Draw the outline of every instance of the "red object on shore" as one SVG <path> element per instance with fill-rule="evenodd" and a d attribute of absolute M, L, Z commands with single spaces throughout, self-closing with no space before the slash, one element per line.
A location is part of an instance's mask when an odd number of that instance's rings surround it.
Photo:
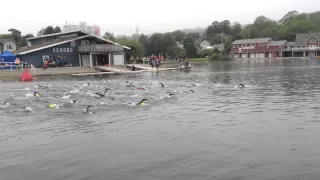
<path fill-rule="evenodd" d="M 31 75 L 29 74 L 28 70 L 24 70 L 20 77 L 20 81 L 23 82 L 32 81 L 33 80 Z"/>
<path fill-rule="evenodd" d="M 138 90 L 145 90 L 145 88 L 135 88 Z"/>

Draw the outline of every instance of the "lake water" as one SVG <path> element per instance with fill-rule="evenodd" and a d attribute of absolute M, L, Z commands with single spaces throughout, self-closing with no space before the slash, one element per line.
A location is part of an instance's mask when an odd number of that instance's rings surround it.
<path fill-rule="evenodd" d="M 0 99 L 5 102 L 0 108 L 0 180 L 143 180 L 247 180 L 251 179 L 266 180 L 320 180 L 320 75 L 319 60 L 286 60 L 286 61 L 216 62 L 201 66 L 188 72 L 183 71 L 149 72 L 134 75 L 75 78 L 65 77 L 42 77 L 31 83 L 23 83 L 8 81 L 0 83 Z M 84 114 L 82 109 L 91 104 L 93 114 Z M 105 97 L 96 97 L 95 92 L 104 93 L 104 88 L 110 88 Z M 127 81 L 134 82 L 136 87 L 141 88 L 145 86 L 145 90 L 127 87 Z M 135 106 L 143 98 L 149 99 L 146 106 Z M 40 97 L 32 97 L 34 91 L 40 92 Z M 241 82 L 246 88 L 236 88 Z M 50 103 L 60 107 L 48 108 Z M 50 89 L 36 87 L 38 85 L 46 86 Z M 168 93 L 174 94 L 169 98 Z M 71 100 L 77 101 L 72 105 Z"/>

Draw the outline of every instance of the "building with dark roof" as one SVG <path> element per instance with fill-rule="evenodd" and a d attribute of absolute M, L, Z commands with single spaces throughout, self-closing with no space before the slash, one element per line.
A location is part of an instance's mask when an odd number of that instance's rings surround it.
<path fill-rule="evenodd" d="M 317 57 L 320 53 L 320 33 L 306 33 L 304 34 L 297 34 L 295 42 L 288 42 L 285 40 L 278 41 L 274 41 L 270 38 L 245 39 L 241 40 L 237 40 L 232 43 L 232 49 L 231 54 L 234 59 L 253 59 L 266 58 L 289 57 L 309 57 L 313 58 Z"/>
<path fill-rule="evenodd" d="M 274 41 L 273 42 L 271 38 L 259 38 L 255 39 L 251 39 L 237 40 L 232 43 L 232 54 L 234 59 L 252 59 L 267 58 L 282 57 L 282 49 L 284 45 L 285 45 L 287 41 Z"/>
<path fill-rule="evenodd" d="M 16 50 L 16 44 L 14 40 L 10 38 L 0 38 L 0 53 L 1 53 L 5 51 L 6 51 L 6 50 L 11 52 Z"/>
<path fill-rule="evenodd" d="M 295 57 L 318 57 L 316 56 L 320 55 L 320 33 L 305 33 L 303 34 L 297 34 L 295 44 L 293 49 L 292 47 L 292 56 Z"/>
<path fill-rule="evenodd" d="M 28 64 L 32 64 L 37 67 L 42 66 L 47 59 L 50 63 L 55 62 L 63 66 L 64 64 L 68 65 L 77 66 L 84 66 L 91 67 L 101 65 L 124 65 L 126 59 L 125 52 L 131 48 L 123 46 L 115 42 L 90 34 L 85 33 L 81 31 L 71 31 L 69 32 L 65 32 L 52 34 L 29 38 L 28 41 L 28 46 L 20 48 L 20 49 L 12 52 L 17 55 L 18 55 L 23 62 L 27 62 Z"/>

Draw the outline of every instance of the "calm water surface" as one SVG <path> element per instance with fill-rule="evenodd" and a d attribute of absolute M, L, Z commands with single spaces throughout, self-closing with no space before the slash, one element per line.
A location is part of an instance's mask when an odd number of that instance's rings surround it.
<path fill-rule="evenodd" d="M 189 72 L 174 71 L 157 73 L 153 72 L 124 76 L 87 77 L 85 78 L 43 77 L 32 83 L 2 82 L 0 100 L 10 104 L 0 106 L 0 180 L 7 180 L 157 180 L 247 180 L 251 179 L 266 180 L 320 180 L 320 91 L 319 84 L 320 74 L 319 61 L 288 61 L 279 62 L 261 61 L 253 62 L 217 62 L 202 66 Z M 135 83 L 137 87 L 146 87 L 145 91 L 125 87 L 127 80 Z M 143 98 L 149 98 L 148 106 L 143 107 L 133 106 Z M 111 88 L 104 98 L 94 97 L 95 92 L 103 93 L 105 88 Z M 82 114 L 83 109 L 88 105 L 94 106 L 91 110 L 94 114 Z M 57 108 L 47 109 L 48 103 L 65 104 Z M 35 91 L 39 92 L 41 97 L 28 97 Z M 49 86 L 49 90 L 38 88 L 37 84 Z M 245 89 L 234 88 L 241 83 L 246 85 Z M 175 93 L 174 97 L 166 98 L 168 92 Z M 77 100 L 76 104 L 69 104 L 69 100 Z M 25 112 L 30 106 L 34 111 Z M 82 86 L 88 82 L 92 86 Z M 166 88 L 161 88 L 160 81 Z M 195 87 L 188 86 L 195 83 Z M 194 94 L 188 90 L 195 90 Z"/>

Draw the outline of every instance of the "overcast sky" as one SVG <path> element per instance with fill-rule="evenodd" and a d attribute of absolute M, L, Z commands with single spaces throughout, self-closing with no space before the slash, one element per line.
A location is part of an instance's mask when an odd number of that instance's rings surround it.
<path fill-rule="evenodd" d="M 214 21 L 221 21 L 227 19 L 232 22 L 237 21 L 243 24 L 252 23 L 257 16 L 262 15 L 275 20 L 278 20 L 290 10 L 297 10 L 300 12 L 311 12 L 319 10 L 320 4 L 320 0 L 269 0 L 265 1 L 253 0 L 157 0 L 84 0 L 80 1 L 72 0 L 55 0 L 51 1 L 37 0 L 14 0 L 15 7 L 5 8 L 1 8 L 0 19 L 0 34 L 7 33 L 7 29 L 14 28 L 19 29 L 23 34 L 30 33 L 36 34 L 38 30 L 49 25 L 56 25 L 63 26 L 66 21 L 70 24 L 77 24 L 81 21 L 85 21 L 90 25 L 96 24 L 100 26 L 102 32 L 109 30 L 117 35 L 122 34 L 130 35 L 134 33 L 136 27 L 139 26 L 140 33 L 150 34 L 154 32 L 162 32 L 173 31 L 177 29 L 201 27 L 206 27 Z"/>

